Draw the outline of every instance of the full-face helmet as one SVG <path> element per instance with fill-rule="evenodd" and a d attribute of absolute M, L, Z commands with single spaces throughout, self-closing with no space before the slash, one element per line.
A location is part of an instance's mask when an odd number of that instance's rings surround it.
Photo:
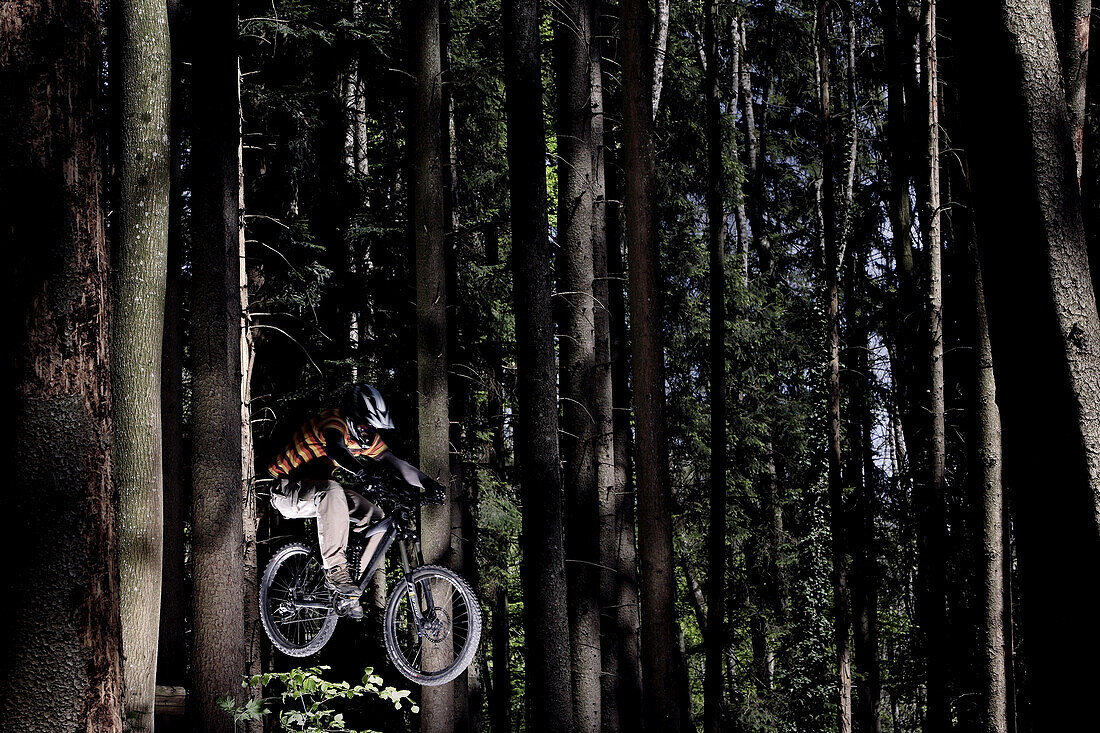
<path fill-rule="evenodd" d="M 358 384 L 350 387 L 345 397 L 342 412 L 350 434 L 358 442 L 362 442 L 362 438 L 369 437 L 374 431 L 395 429 L 384 399 L 376 388 L 367 384 Z"/>

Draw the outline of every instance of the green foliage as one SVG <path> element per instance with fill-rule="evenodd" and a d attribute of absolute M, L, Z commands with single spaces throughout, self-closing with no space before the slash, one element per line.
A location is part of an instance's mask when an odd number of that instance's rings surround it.
<path fill-rule="evenodd" d="M 298 668 L 285 672 L 274 672 L 251 676 L 242 686 L 265 688 L 275 682 L 283 687 L 281 694 L 250 700 L 240 706 L 228 695 L 218 701 L 220 708 L 233 715 L 235 725 L 247 721 L 259 721 L 273 713 L 269 705 L 280 702 L 277 720 L 281 731 L 304 733 L 329 733 L 334 730 L 349 733 L 377 733 L 373 731 L 355 731 L 346 727 L 343 714 L 337 711 L 340 703 L 369 695 L 393 704 L 396 710 L 406 709 L 413 714 L 419 713 L 419 707 L 410 697 L 410 691 L 383 685 L 383 679 L 373 673 L 373 668 L 367 668 L 360 684 L 352 685 L 346 681 L 332 682 L 322 678 L 321 673 L 329 668 L 325 666 L 308 668 Z"/>

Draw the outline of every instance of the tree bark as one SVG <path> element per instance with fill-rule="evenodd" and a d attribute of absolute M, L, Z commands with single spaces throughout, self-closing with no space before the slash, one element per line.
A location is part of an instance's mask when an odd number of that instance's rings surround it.
<path fill-rule="evenodd" d="M 855 678 L 854 726 L 868 733 L 879 733 L 881 729 L 881 676 L 879 658 L 878 608 L 879 570 L 876 551 L 875 520 L 878 507 L 878 472 L 873 442 L 874 434 L 873 396 L 876 384 L 869 358 L 873 347 L 870 337 L 870 305 L 866 280 L 867 255 L 865 250 L 852 253 L 848 270 L 849 280 L 846 314 L 848 338 L 846 371 L 849 375 L 849 466 L 847 483 L 854 491 L 850 533 L 853 559 L 851 588 L 853 615 Z"/>
<path fill-rule="evenodd" d="M 185 633 L 188 599 L 185 584 L 185 547 L 184 524 L 189 520 L 184 440 L 183 389 L 183 240 L 184 184 L 181 170 L 183 82 L 181 77 L 184 57 L 182 38 L 185 34 L 178 0 L 172 0 L 167 6 L 169 27 L 172 42 L 169 212 L 165 296 L 165 309 L 160 387 L 163 489 L 163 531 L 162 576 L 157 672 L 157 683 L 183 686 L 186 681 L 187 658 Z"/>
<path fill-rule="evenodd" d="M 604 660 L 603 728 L 608 733 L 639 730 L 642 726 L 640 641 L 639 636 L 640 623 L 637 567 L 635 505 L 636 494 L 632 476 L 632 451 L 631 394 L 629 380 L 629 355 L 621 215 L 622 179 L 616 162 L 613 127 L 606 128 L 605 162 L 607 197 L 606 221 L 607 225 L 608 299 L 612 393 L 612 424 L 614 435 L 614 486 L 607 512 L 603 516 L 608 571 L 604 575 L 603 593 L 606 624 L 602 623 Z"/>
<path fill-rule="evenodd" d="M 559 315 L 559 384 L 561 408 L 561 447 L 567 512 L 566 533 L 568 604 L 571 640 L 574 730 L 594 733 L 600 729 L 600 693 L 599 544 L 599 501 L 596 480 L 595 370 L 595 304 L 593 300 L 593 152 L 590 60 L 594 15 L 597 4 L 592 0 L 571 0 L 560 5 L 554 27 L 555 56 L 558 96 L 557 129 L 558 171 L 558 276 L 556 309 Z"/>
<path fill-rule="evenodd" d="M 1082 588 L 1067 557 L 1095 557 L 1100 549 L 1098 506 L 1100 481 L 1100 325 L 1091 281 L 1076 178 L 1073 139 L 1048 5 L 1037 0 L 1007 0 L 1001 4 L 977 3 L 962 8 L 959 37 L 971 39 L 985 35 L 993 40 L 980 55 L 962 43 L 964 76 L 960 97 L 967 106 L 963 115 L 975 208 L 1003 433 L 1006 478 L 1014 490 L 1023 618 L 1029 646 L 1031 705 L 1043 714 L 1043 728 L 1070 728 L 1083 709 L 1070 701 L 1088 699 L 1088 681 L 1058 673 L 1075 660 L 1100 653 L 1100 640 L 1090 619 L 1099 592 L 1090 585 Z M 1008 257 L 1000 245 L 1008 240 L 1020 243 Z M 1058 500 L 1053 502 L 1043 487 L 1057 486 Z M 1065 629 L 1077 629 L 1072 644 L 1065 644 Z M 989 37 L 989 19 L 996 18 L 996 33 Z"/>
<path fill-rule="evenodd" d="M 101 61 L 101 32 L 97 2 L 60 2 L 51 4 L 8 2 L 0 14 L 0 141 L 5 152 L 0 159 L 0 238 L 6 245 L 4 309 L 13 327 L 4 366 L 4 407 L 15 431 L 3 449 L 10 476 L 10 512 L 34 525 L 24 532 L 17 521 L 3 535 L 0 547 L 13 561 L 4 584 L 5 595 L 18 599 L 8 614 L 9 647 L 0 666 L 0 729 L 13 732 L 62 730 L 113 733 L 122 731 L 121 634 L 118 601 L 118 560 L 111 451 L 112 417 L 108 323 L 109 277 L 102 200 L 102 162 L 97 123 Z"/>
<path fill-rule="evenodd" d="M 710 393 L 711 423 L 710 500 L 708 530 L 707 613 L 707 633 L 703 640 L 706 648 L 704 682 L 704 732 L 717 733 L 723 728 L 723 709 L 725 634 L 726 533 L 727 477 L 726 370 L 725 348 L 726 334 L 725 214 L 723 206 L 724 165 L 722 143 L 723 138 L 719 94 L 719 61 L 717 33 L 718 0 L 709 0 L 704 11 L 705 87 L 707 170 L 706 204 L 707 208 L 710 293 Z"/>
<path fill-rule="evenodd" d="M 571 684 L 562 522 L 562 492 L 557 431 L 558 421 L 551 302 L 552 286 L 546 205 L 545 144 L 542 110 L 542 81 L 539 58 L 539 14 L 536 0 L 504 0 L 505 73 L 517 346 L 519 422 L 515 444 L 523 509 L 521 581 L 523 586 L 526 657 L 525 692 L 529 730 L 570 732 L 572 725 Z"/>
<path fill-rule="evenodd" d="M 612 285 L 609 269 L 609 246 L 619 247 L 619 228 L 609 226 L 610 217 L 618 212 L 618 206 L 609 201 L 607 178 L 607 150 L 609 138 L 605 127 L 603 49 L 599 41 L 602 18 L 599 1 L 593 7 L 588 65 L 590 80 L 592 119 L 592 220 L 593 304 L 595 367 L 595 387 L 593 403 L 596 487 L 598 499 L 598 560 L 600 567 L 597 575 L 600 610 L 600 728 L 608 733 L 618 730 L 619 719 L 618 702 L 618 661 L 621 645 L 615 621 L 618 613 L 616 591 L 620 583 L 615 570 L 618 564 L 619 526 L 623 500 L 617 486 L 612 343 L 612 307 L 610 300 L 613 288 L 617 288 L 621 300 L 621 285 L 617 281 Z M 609 243 L 609 230 L 615 238 L 614 244 Z"/>
<path fill-rule="evenodd" d="M 912 447 L 909 457 L 917 464 L 921 452 L 918 438 L 924 418 L 919 406 L 926 382 L 924 375 L 926 366 L 919 358 L 922 348 L 922 324 L 924 320 L 916 258 L 913 245 L 910 188 L 912 177 L 911 117 L 916 117 L 914 110 L 922 107 L 911 90 L 914 74 L 907 49 L 916 44 L 909 31 L 908 10 L 904 11 L 904 18 L 899 14 L 897 0 L 882 0 L 885 22 L 884 44 L 886 64 L 888 68 L 886 137 L 889 180 L 891 244 L 898 295 L 890 310 L 893 327 L 892 373 L 898 393 L 898 411 L 906 445 Z M 903 475 L 911 475 L 909 461 L 901 460 Z"/>
<path fill-rule="evenodd" d="M 492 694 L 490 698 L 490 727 L 493 733 L 509 733 L 511 729 L 511 690 L 510 649 L 510 626 L 507 588 L 501 583 L 494 583 L 492 615 L 493 645 L 492 653 L 493 663 L 493 675 Z"/>
<path fill-rule="evenodd" d="M 1072 133 L 1078 183 L 1081 183 L 1083 167 L 1083 154 L 1086 118 L 1086 94 L 1092 0 L 1052 0 L 1051 5 L 1053 27 L 1058 48 L 1066 96 L 1068 115 Z"/>
<path fill-rule="evenodd" d="M 656 119 L 663 87 L 665 64 L 667 51 L 670 17 L 670 0 L 656 0 L 656 22 L 653 57 L 652 108 L 652 115 L 654 120 Z"/>
<path fill-rule="evenodd" d="M 648 7 L 639 0 L 624 0 L 620 8 L 622 50 L 626 229 L 630 253 L 629 284 L 636 439 L 640 565 L 647 568 L 641 579 L 643 700 L 646 725 L 668 731 L 681 730 L 687 714 L 676 691 L 680 655 L 677 641 L 667 444 L 664 417 L 664 367 L 661 296 L 656 215 L 656 173 L 654 156 L 651 83 L 653 66 L 649 35 Z"/>
<path fill-rule="evenodd" d="M 127 720 L 134 731 L 153 730 L 160 606 L 162 553 L 161 370 L 169 206 L 169 160 L 170 47 L 166 3 L 126 0 L 117 9 L 120 66 L 115 80 L 120 89 L 118 265 L 112 338 L 116 484 L 119 494 L 118 518 L 120 574 L 120 609 L 122 625 Z"/>
<path fill-rule="evenodd" d="M 1093 74 L 1086 76 L 1083 150 L 1081 156 L 1081 174 L 1079 178 L 1082 196 L 1082 209 L 1090 267 L 1094 292 L 1100 292 L 1100 73 L 1095 73 L 1100 64 L 1093 58 Z M 1090 38 L 1100 38 L 1100 0 L 1093 0 L 1090 16 Z M 1089 57 L 1094 57 L 1100 52 L 1097 48 L 1098 44 L 1091 44 L 1088 53 Z"/>
<path fill-rule="evenodd" d="M 745 22 L 741 20 L 736 24 L 733 36 L 735 66 L 735 86 L 744 126 L 746 176 L 747 188 L 745 211 L 751 232 L 751 244 L 757 255 L 760 272 L 767 278 L 772 277 L 774 266 L 774 255 L 768 235 L 764 212 L 767 207 L 763 175 L 767 152 L 762 135 L 758 134 L 751 76 L 744 51 L 747 46 L 747 30 Z M 767 114 L 767 95 L 765 95 L 763 115 Z M 743 242 L 742 246 L 747 247 L 749 243 Z"/>
<path fill-rule="evenodd" d="M 746 139 L 750 135 L 755 136 L 755 129 L 749 127 L 752 116 L 751 107 L 745 107 L 742 92 L 742 51 L 744 35 L 744 21 L 738 16 L 731 21 L 729 48 L 733 93 L 731 106 L 744 108 L 742 115 L 746 125 Z M 750 244 L 749 224 L 746 203 L 746 187 L 739 180 L 736 185 L 733 203 L 736 237 L 736 251 L 742 286 L 748 283 L 749 250 Z M 737 135 L 733 135 L 730 158 L 741 159 L 736 139 Z M 754 171 L 749 171 L 742 179 L 750 181 Z M 751 87 L 751 81 L 746 81 L 745 86 Z"/>
<path fill-rule="evenodd" d="M 194 569 L 192 696 L 198 723 L 207 731 L 231 733 L 234 723 L 216 702 L 227 694 L 240 698 L 242 677 L 247 669 L 247 641 L 245 635 L 244 532 L 241 499 L 243 491 L 241 409 L 242 368 L 241 357 L 241 257 L 240 164 L 241 144 L 236 2 L 207 2 L 194 5 L 194 30 L 202 36 L 193 63 L 194 88 L 203 90 L 193 100 L 192 169 L 193 176 L 192 337 L 192 546 Z"/>
<path fill-rule="evenodd" d="M 926 654 L 926 682 L 928 689 L 928 705 L 924 730 L 931 732 L 951 731 L 952 719 L 949 695 L 950 655 L 946 601 L 946 514 L 944 479 L 946 458 L 944 371 L 943 366 L 942 245 L 940 207 L 939 83 L 937 45 L 936 0 L 924 0 L 921 5 L 921 37 L 922 89 L 924 93 L 926 122 L 926 142 L 922 210 L 923 237 L 928 263 L 928 288 L 926 296 L 927 333 L 926 342 L 930 350 L 928 391 L 930 423 L 927 452 L 928 471 L 919 505 L 918 560 L 922 601 L 919 614 Z"/>
<path fill-rule="evenodd" d="M 413 136 L 413 218 L 416 274 L 419 459 L 422 470 L 448 488 L 447 502 L 441 507 L 427 505 L 421 509 L 421 540 L 425 563 L 445 564 L 451 549 L 450 514 L 449 420 L 448 416 L 446 287 L 440 123 L 441 106 L 440 0 L 417 4 L 414 21 L 416 89 Z M 421 730 L 432 733 L 448 730 L 453 726 L 453 684 L 422 688 Z M 448 661 L 441 655 L 429 661 L 433 664 L 444 664 Z"/>
<path fill-rule="evenodd" d="M 977 391 L 975 482 L 980 488 L 978 503 L 981 508 L 983 617 L 982 621 L 983 641 L 982 675 L 985 685 L 984 733 L 1007 733 L 1007 712 L 1004 618 L 1004 535 L 1002 521 L 1004 508 L 1001 469 L 1001 434 L 1000 417 L 996 399 L 996 386 L 981 270 L 976 244 L 972 239 L 969 244 L 973 280 L 977 333 L 976 373 Z"/>
<path fill-rule="evenodd" d="M 844 244 L 840 221 L 840 196 L 837 183 L 838 168 L 835 149 L 835 119 L 832 113 L 828 3 L 822 0 L 817 9 L 815 42 L 817 79 L 821 119 L 822 183 L 818 193 L 820 226 L 825 268 L 826 333 L 827 358 L 828 480 L 832 540 L 835 660 L 837 679 L 837 724 L 839 733 L 850 733 L 852 722 L 851 649 L 851 625 L 848 580 L 847 511 L 843 494 L 842 460 L 840 427 L 841 415 L 839 368 L 839 305 L 838 280 Z"/>

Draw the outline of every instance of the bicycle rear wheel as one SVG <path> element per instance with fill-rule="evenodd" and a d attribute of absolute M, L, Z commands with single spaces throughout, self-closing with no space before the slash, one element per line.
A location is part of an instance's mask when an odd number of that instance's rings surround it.
<path fill-rule="evenodd" d="M 409 595 L 409 581 L 404 579 L 397 583 L 388 601 L 385 614 L 384 633 L 387 652 L 399 672 L 412 681 L 425 686 L 442 685 L 458 677 L 472 661 L 480 640 L 482 625 L 481 612 L 473 592 L 466 581 L 448 569 L 427 564 L 415 570 L 410 577 L 425 619 L 419 631 L 413 616 Z M 431 608 L 425 608 L 429 596 L 432 600 Z"/>
<path fill-rule="evenodd" d="M 275 647 L 288 656 L 303 657 L 319 651 L 333 634 L 338 620 L 336 612 L 332 605 L 331 593 L 324 585 L 324 572 L 319 559 L 305 543 L 293 542 L 280 548 L 268 564 L 260 585 L 259 601 L 261 621 L 267 635 Z"/>

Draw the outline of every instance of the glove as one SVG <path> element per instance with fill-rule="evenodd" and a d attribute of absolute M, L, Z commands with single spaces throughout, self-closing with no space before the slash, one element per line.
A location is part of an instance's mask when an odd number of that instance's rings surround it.
<path fill-rule="evenodd" d="M 422 496 L 422 501 L 426 503 L 443 505 L 446 501 L 446 489 L 443 485 L 429 477 L 424 476 L 421 480 L 424 485 L 424 492 Z"/>

